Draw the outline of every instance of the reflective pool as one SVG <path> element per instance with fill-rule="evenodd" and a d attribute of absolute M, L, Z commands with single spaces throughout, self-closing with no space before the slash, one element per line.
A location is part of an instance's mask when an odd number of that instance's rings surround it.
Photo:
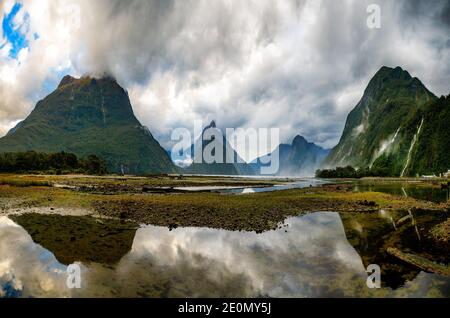
<path fill-rule="evenodd" d="M 318 212 L 287 219 L 280 229 L 259 234 L 252 232 L 236 232 L 205 228 L 178 228 L 173 230 L 150 225 L 140 226 L 113 220 L 101 220 L 90 217 L 27 215 L 0 218 L 0 295 L 4 297 L 295 297 L 422 297 L 429 296 L 450 297 L 450 278 L 420 270 L 384 253 L 387 243 L 404 251 L 427 252 L 431 254 L 441 254 L 439 261 L 448 263 L 448 254 L 442 254 L 442 249 L 433 250 L 426 242 L 426 229 L 431 225 L 447 218 L 445 213 L 412 212 L 391 212 L 381 211 L 376 213 L 352 213 Z M 366 284 L 368 274 L 365 270 L 369 264 L 377 264 L 382 268 L 380 289 L 369 289 Z M 67 288 L 67 266 L 74 263 L 81 267 L 81 289 Z"/>
<path fill-rule="evenodd" d="M 424 186 L 411 184 L 401 184 L 397 183 L 387 184 L 363 184 L 355 183 L 354 191 L 361 192 L 365 192 L 369 191 L 378 192 L 415 198 L 415 199 L 428 201 L 438 203 L 445 202 L 449 200 L 449 193 L 448 189 L 442 189 L 439 187 Z"/>

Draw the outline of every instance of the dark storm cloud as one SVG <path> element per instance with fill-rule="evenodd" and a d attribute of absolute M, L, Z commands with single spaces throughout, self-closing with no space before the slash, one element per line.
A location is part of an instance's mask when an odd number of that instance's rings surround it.
<path fill-rule="evenodd" d="M 444 24 L 449 28 L 450 28 L 450 1 L 447 1 L 445 4 L 440 16 L 441 19 Z"/>
<path fill-rule="evenodd" d="M 421 20 L 425 19 L 432 18 L 431 22 L 436 24 L 439 27 L 450 27 L 450 1 L 448 0 L 427 1 L 423 0 L 411 0 L 402 2 L 402 7 L 404 14 L 400 14 L 406 18 L 408 23 L 411 23 L 411 20 Z"/>
<path fill-rule="evenodd" d="M 245 62 L 247 44 L 254 45 L 270 42 L 276 33 L 280 17 L 277 13 L 276 3 L 267 2 L 263 5 L 256 5 L 252 20 L 257 19 L 257 23 L 246 21 L 251 6 L 250 2 L 245 4 L 234 1 L 229 2 L 223 1 L 212 2 L 208 1 L 168 1 L 156 0 L 150 1 L 134 0 L 130 1 L 105 0 L 81 6 L 84 14 L 82 28 L 85 32 L 80 33 L 84 38 L 85 55 L 79 60 L 79 67 L 90 72 L 109 72 L 120 77 L 125 74 L 129 80 L 141 83 L 151 78 L 155 71 L 175 71 L 180 77 L 191 71 L 200 71 L 210 67 L 210 63 L 215 63 L 215 69 L 225 69 L 230 65 L 238 66 Z M 250 31 L 255 33 L 251 38 L 256 43 L 244 43 Z"/>
<path fill-rule="evenodd" d="M 128 89 L 136 112 L 140 120 L 147 125 L 164 146 L 168 146 L 172 129 L 181 126 L 192 127 L 194 119 L 203 119 L 206 124 L 214 118 L 220 127 L 280 127 L 283 142 L 291 141 L 297 133 L 328 148 L 336 144 L 341 134 L 348 113 L 360 99 L 369 80 L 381 66 L 401 66 L 422 80 L 426 86 L 436 94 L 448 94 L 450 90 L 450 44 L 449 31 L 450 1 L 387 0 L 343 1 L 176 1 L 68 0 L 81 8 L 81 23 L 79 28 L 70 33 L 70 66 L 75 73 L 100 75 L 106 73 L 112 74 Z M 381 8 L 381 29 L 368 29 L 367 24 L 367 5 L 377 2 Z M 56 20 L 48 25 L 56 25 Z"/>

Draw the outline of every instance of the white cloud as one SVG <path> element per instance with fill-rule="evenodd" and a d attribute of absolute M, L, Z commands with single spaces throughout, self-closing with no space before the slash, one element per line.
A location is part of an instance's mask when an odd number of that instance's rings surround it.
<path fill-rule="evenodd" d="M 80 0 L 40 1 L 22 0 L 25 12 L 29 14 L 29 50 L 20 54 L 20 63 L 7 57 L 5 48 L 0 51 L 0 114 L 3 127 L 29 114 L 36 101 L 49 92 L 42 87 L 44 82 L 56 84 L 63 72 L 74 75 L 111 73 L 128 90 L 137 116 L 166 147 L 171 130 L 176 127 L 192 127 L 194 119 L 203 119 L 205 123 L 215 118 L 220 127 L 280 127 L 282 141 L 287 142 L 298 134 L 329 148 L 338 142 L 348 112 L 355 106 L 370 78 L 382 65 L 401 66 L 417 76 L 436 94 L 448 94 L 447 84 L 450 79 L 450 43 L 448 25 L 435 19 L 445 8 L 445 1 L 430 5 L 419 15 L 410 9 L 408 1 L 381 1 L 382 29 L 376 30 L 366 28 L 366 8 L 370 1 L 225 1 L 158 1 Z M 7 1 L 3 8 L 12 6 L 13 1 Z M 0 128 L 0 134 L 5 132 L 5 128 Z"/>

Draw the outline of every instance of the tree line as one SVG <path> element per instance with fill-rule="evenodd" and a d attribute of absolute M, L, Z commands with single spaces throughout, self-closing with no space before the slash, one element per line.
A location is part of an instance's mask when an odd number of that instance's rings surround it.
<path fill-rule="evenodd" d="M 84 173 L 100 175 L 108 173 L 107 169 L 106 162 L 102 159 L 94 155 L 90 155 L 86 158 L 78 158 L 75 154 L 63 152 L 53 153 L 43 153 L 32 151 L 26 152 L 0 153 L 0 172 L 13 173 L 19 173 L 23 172 L 32 173 L 39 173 L 43 172 L 51 174 Z"/>
<path fill-rule="evenodd" d="M 367 168 L 363 169 L 356 169 L 351 166 L 344 167 L 338 167 L 334 169 L 325 169 L 316 171 L 316 177 L 321 178 L 352 178 L 375 177 L 386 177 L 390 176 L 390 171 L 386 168 L 381 168 L 374 167 L 371 169 Z"/>

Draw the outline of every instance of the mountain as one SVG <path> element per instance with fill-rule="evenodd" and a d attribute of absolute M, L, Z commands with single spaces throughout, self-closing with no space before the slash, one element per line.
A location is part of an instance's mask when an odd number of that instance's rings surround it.
<path fill-rule="evenodd" d="M 99 79 L 84 77 L 77 79 L 70 76 L 65 76 L 55 91 L 39 102 L 29 116 L 15 127 L 4 137 L 0 139 L 0 152 L 18 152 L 32 150 L 42 152 L 70 152 L 82 157 L 94 154 L 106 160 L 110 172 L 121 172 L 137 174 L 175 172 L 176 168 L 165 151 L 153 137 L 148 128 L 141 125 L 134 115 L 128 94 L 113 78 L 107 77 Z"/>
<path fill-rule="evenodd" d="M 200 137 L 191 148 L 191 153 L 194 159 L 194 163 L 184 169 L 184 172 L 190 174 L 217 175 L 254 175 L 255 173 L 254 169 L 248 164 L 243 161 L 230 145 L 223 134 L 217 127 L 215 121 L 212 121 L 209 125 L 204 128 L 201 137 L 204 141 L 200 145 Z M 206 153 L 212 153 L 214 157 L 216 149 L 210 151 L 210 147 L 213 147 L 212 141 L 215 141 L 214 137 L 210 140 L 205 141 L 204 139 L 204 135 L 206 131 L 222 134 L 222 138 L 217 142 L 217 148 L 222 150 L 221 163 L 214 162 L 209 164 L 203 157 L 204 151 L 206 148 Z M 233 163 L 226 163 L 227 147 L 231 149 L 230 158 L 233 159 Z"/>
<path fill-rule="evenodd" d="M 417 112 L 421 109 L 428 107 L 437 100 L 436 96 L 427 89 L 418 78 L 414 77 L 400 67 L 392 68 L 383 66 L 375 75 L 369 83 L 362 98 L 348 116 L 342 136 L 337 146 L 333 148 L 324 162 L 323 167 L 331 167 L 351 165 L 356 168 L 365 168 L 374 166 L 377 161 L 377 166 L 384 166 L 379 162 L 389 154 L 395 154 L 396 166 L 391 172 L 401 175 L 400 167 L 404 165 L 407 159 L 410 146 L 414 134 L 411 131 L 418 131 L 417 120 Z"/>
<path fill-rule="evenodd" d="M 279 156 L 279 171 L 275 175 L 284 176 L 296 176 L 307 177 L 314 176 L 315 172 L 321 165 L 321 164 L 328 154 L 329 150 L 324 149 L 306 140 L 303 136 L 297 135 L 291 144 L 280 144 L 277 150 L 271 153 L 271 158 L 275 158 L 275 155 L 278 150 Z M 258 165 L 261 165 L 261 158 L 258 158 Z"/>
<path fill-rule="evenodd" d="M 372 168 L 382 171 L 384 175 L 405 176 L 438 175 L 448 171 L 450 167 L 450 96 L 443 97 L 419 107 L 410 118 L 403 123 L 390 150 L 385 152 L 375 160 Z"/>

